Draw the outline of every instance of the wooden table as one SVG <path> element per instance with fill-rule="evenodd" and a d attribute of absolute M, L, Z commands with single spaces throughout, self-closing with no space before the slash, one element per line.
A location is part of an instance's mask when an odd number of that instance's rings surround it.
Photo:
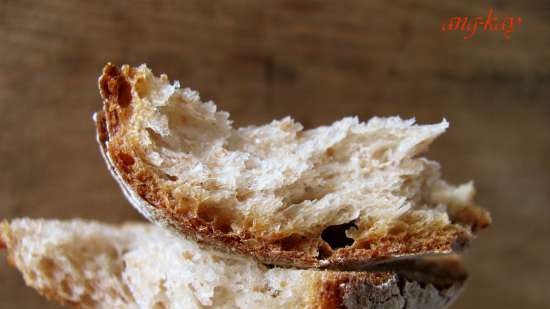
<path fill-rule="evenodd" d="M 213 1 L 16 1 L 3 0 L 0 5 L 0 218 L 25 216 L 56 218 L 84 217 L 113 222 L 141 219 L 125 200 L 103 166 L 95 142 L 91 114 L 101 106 L 95 81 L 106 61 L 135 64 L 147 63 L 157 72 L 165 72 L 183 84 L 200 90 L 203 98 L 215 100 L 221 108 L 231 112 L 237 125 L 258 124 L 290 114 L 309 127 L 328 123 L 348 114 L 367 119 L 374 115 L 398 115 L 417 118 L 418 122 L 435 122 L 446 116 L 452 127 L 432 148 L 429 156 L 442 162 L 446 177 L 455 183 L 475 179 L 480 203 L 490 209 L 496 223 L 478 239 L 465 257 L 472 274 L 468 289 L 453 308 L 547 308 L 550 301 L 550 41 L 550 4 L 546 1 L 492 1 L 497 15 L 522 16 L 523 23 L 508 41 L 499 33 L 480 33 L 465 42 L 460 32 L 440 32 L 441 22 L 453 16 L 487 15 L 488 5 L 476 1 L 446 2 L 431 0 L 405 1 Z M 44 301 L 24 285 L 18 274 L 3 262 L 0 266 L 0 308 L 59 308 Z"/>

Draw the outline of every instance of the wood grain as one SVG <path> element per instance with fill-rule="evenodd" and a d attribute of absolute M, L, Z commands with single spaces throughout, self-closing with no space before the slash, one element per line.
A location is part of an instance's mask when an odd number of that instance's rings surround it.
<path fill-rule="evenodd" d="M 525 22 L 508 42 L 496 33 L 480 33 L 467 42 L 457 33 L 441 33 L 440 22 L 454 15 L 486 15 L 488 4 L 471 1 L 441 3 L 434 0 L 402 1 L 215 1 L 18 1 L 2 0 L 0 10 L 0 218 L 24 216 L 57 218 L 84 217 L 114 222 L 140 219 L 120 194 L 101 161 L 95 141 L 91 115 L 100 105 L 96 82 L 101 68 L 106 62 L 138 64 L 147 63 L 157 72 L 162 72 L 201 92 L 203 99 L 212 99 L 222 108 L 231 112 L 237 125 L 258 124 L 290 114 L 310 127 L 330 122 L 346 115 L 357 115 L 363 119 L 376 115 L 415 116 L 419 122 L 433 122 L 445 117 L 452 123 L 449 132 L 434 145 L 430 156 L 442 162 L 447 178 L 457 182 L 475 179 L 480 202 L 492 211 L 496 225 L 480 236 L 466 256 L 472 276 L 467 292 L 453 308 L 546 308 L 550 300 L 547 290 L 550 285 L 550 172 L 550 6 L 547 1 L 493 1 L 496 14 L 522 16 Z M 0 308 L 54 308 L 25 287 L 18 275 L 2 262 L 0 269 Z"/>

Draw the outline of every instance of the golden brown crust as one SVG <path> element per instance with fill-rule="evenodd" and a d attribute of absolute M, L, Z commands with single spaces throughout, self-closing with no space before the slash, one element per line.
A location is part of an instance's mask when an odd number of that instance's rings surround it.
<path fill-rule="evenodd" d="M 415 235 L 404 233 L 358 241 L 353 246 L 333 249 L 321 238 L 310 239 L 294 235 L 261 237 L 248 232 L 235 233 L 230 229 L 231 217 L 220 220 L 213 219 L 208 214 L 197 211 L 198 206 L 196 201 L 182 199 L 177 201 L 172 195 L 171 191 L 161 186 L 164 174 L 141 160 L 134 147 L 124 137 L 125 125 L 132 111 L 131 79 L 134 74 L 132 67 L 124 66 L 120 69 L 111 64 L 107 64 L 99 81 L 99 88 L 104 101 L 103 110 L 97 114 L 96 121 L 98 140 L 110 169 L 133 205 L 148 218 L 199 242 L 221 249 L 239 252 L 246 255 L 254 256 L 263 263 L 299 267 L 360 268 L 365 265 L 410 256 L 450 253 L 465 246 L 473 236 L 469 227 L 458 224 L 452 224 L 443 229 L 434 229 Z M 212 205 L 212 209 L 218 212 L 224 208 Z"/>
<path fill-rule="evenodd" d="M 472 231 L 476 232 L 475 231 L 486 228 L 493 222 L 489 213 L 489 212 L 479 207 L 465 207 L 453 213 L 453 219 L 457 222 L 471 226 Z"/>
<path fill-rule="evenodd" d="M 7 249 L 7 245 L 9 237 L 9 231 L 10 233 L 9 225 L 8 221 L 1 221 L 0 224 L 0 250 L 4 250 Z"/>

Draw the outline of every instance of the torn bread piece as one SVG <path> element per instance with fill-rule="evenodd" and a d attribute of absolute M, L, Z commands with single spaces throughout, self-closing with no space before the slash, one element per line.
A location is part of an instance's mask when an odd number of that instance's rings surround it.
<path fill-rule="evenodd" d="M 454 187 L 441 179 L 439 164 L 419 156 L 433 140 L 448 128 L 447 121 L 430 125 L 416 125 L 414 119 L 404 120 L 397 117 L 371 119 L 366 123 L 352 117 L 343 119 L 330 125 L 308 130 L 289 117 L 261 126 L 233 128 L 227 112 L 218 111 L 213 102 L 202 102 L 197 92 L 180 86 L 178 81 L 171 83 L 166 75 L 155 76 L 146 66 L 118 68 L 108 63 L 98 81 L 103 100 L 103 110 L 95 115 L 99 143 L 109 168 L 130 202 L 147 218 L 202 243 L 256 257 L 263 263 L 300 267 L 358 268 L 403 257 L 449 253 L 459 250 L 470 242 L 476 230 L 488 226 L 491 220 L 488 213 L 475 205 L 473 183 Z"/>
<path fill-rule="evenodd" d="M 219 308 L 244 309 L 269 308 L 324 309 L 344 308 L 351 309 L 368 308 L 375 309 L 410 308 L 444 308 L 459 295 L 467 277 L 459 259 L 447 258 L 417 261 L 400 271 L 345 272 L 328 270 L 304 270 L 267 267 L 250 258 L 201 247 L 196 243 L 176 236 L 152 224 L 126 224 L 118 226 L 80 220 L 61 221 L 49 220 L 17 219 L 2 224 L 0 228 L 0 248 L 6 249 L 9 262 L 20 270 L 27 284 L 49 299 L 78 308 L 101 309 L 119 308 L 124 309 Z"/>

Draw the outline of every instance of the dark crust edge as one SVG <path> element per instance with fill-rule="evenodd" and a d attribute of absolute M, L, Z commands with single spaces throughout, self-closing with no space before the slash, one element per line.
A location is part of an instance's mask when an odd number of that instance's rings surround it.
<path fill-rule="evenodd" d="M 456 256 L 452 256 L 434 259 L 420 259 L 396 265 L 391 269 L 369 272 L 325 272 L 317 284 L 318 293 L 314 308 L 323 309 L 339 309 L 382 308 L 410 308 L 407 303 L 420 303 L 423 308 L 437 308 L 441 305 L 446 306 L 453 302 L 462 292 L 468 276 L 460 258 Z M 391 306 L 387 307 L 390 301 Z"/>
<path fill-rule="evenodd" d="M 365 274 L 351 275 L 339 273 L 335 273 L 327 276 L 320 284 L 320 290 L 318 299 L 311 308 L 326 309 L 401 308 L 410 308 L 413 306 L 407 306 L 408 303 L 415 303 L 422 302 L 423 309 L 432 308 L 442 308 L 447 306 L 455 300 L 462 292 L 465 281 L 457 281 L 447 286 L 438 286 L 428 282 L 418 282 L 410 279 L 405 276 L 388 273 L 383 273 L 388 279 L 380 284 L 372 279 L 371 274 Z"/>
<path fill-rule="evenodd" d="M 161 179 L 151 168 L 136 167 L 134 150 L 123 142 L 123 123 L 129 117 L 132 107 L 131 85 L 129 81 L 134 70 L 126 65 L 120 69 L 109 63 L 104 68 L 99 81 L 100 92 L 103 99 L 103 111 L 96 113 L 96 124 L 98 141 L 106 159 L 108 167 L 112 172 L 131 204 L 149 219 L 198 242 L 223 250 L 236 252 L 255 257 L 263 263 L 302 268 L 317 267 L 340 269 L 358 269 L 365 266 L 405 258 L 426 255 L 448 254 L 463 249 L 474 236 L 468 228 L 455 223 L 445 229 L 439 230 L 423 238 L 405 234 L 369 239 L 366 249 L 352 247 L 342 248 L 333 251 L 328 258 L 319 258 L 302 250 L 285 250 L 280 239 L 259 238 L 249 233 L 243 233 L 238 235 L 225 233 L 210 222 L 203 220 L 191 211 L 193 204 L 174 200 L 169 192 L 164 192 L 159 184 Z M 140 202 L 127 196 L 133 193 L 140 197 Z"/>

